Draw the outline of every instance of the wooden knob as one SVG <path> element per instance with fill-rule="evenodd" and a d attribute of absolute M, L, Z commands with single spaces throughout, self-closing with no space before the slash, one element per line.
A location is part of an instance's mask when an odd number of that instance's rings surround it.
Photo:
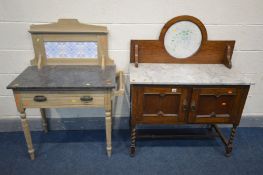
<path fill-rule="evenodd" d="M 228 104 L 224 102 L 220 105 L 225 106 Z"/>
<path fill-rule="evenodd" d="M 232 94 L 233 93 L 230 89 L 228 92 L 228 94 Z"/>

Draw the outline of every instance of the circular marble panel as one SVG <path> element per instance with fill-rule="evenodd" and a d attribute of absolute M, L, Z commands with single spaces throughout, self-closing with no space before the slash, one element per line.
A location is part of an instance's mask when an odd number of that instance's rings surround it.
<path fill-rule="evenodd" d="M 202 36 L 200 28 L 194 23 L 189 21 L 181 21 L 172 25 L 167 31 L 164 38 L 164 45 L 167 52 L 173 57 L 181 59 L 189 57 L 195 53 L 200 47 L 202 40 Z"/>

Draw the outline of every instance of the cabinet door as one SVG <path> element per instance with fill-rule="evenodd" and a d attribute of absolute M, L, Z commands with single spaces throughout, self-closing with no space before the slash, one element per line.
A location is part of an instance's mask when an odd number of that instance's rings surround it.
<path fill-rule="evenodd" d="M 189 123 L 239 123 L 242 112 L 247 94 L 248 89 L 236 88 L 193 88 L 192 96 L 191 100 L 189 118 Z"/>
<path fill-rule="evenodd" d="M 148 86 L 146 87 L 141 87 L 138 93 L 137 110 L 138 108 L 138 120 L 142 123 L 156 123 L 160 124 L 162 123 L 166 124 L 178 122 L 182 122 L 186 121 L 185 117 L 187 114 L 187 109 L 189 100 L 189 91 L 187 88 L 173 87 L 162 86 L 156 87 Z"/>

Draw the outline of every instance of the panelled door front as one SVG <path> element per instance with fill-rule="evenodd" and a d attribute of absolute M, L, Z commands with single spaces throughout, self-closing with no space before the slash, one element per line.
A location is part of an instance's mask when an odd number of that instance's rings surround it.
<path fill-rule="evenodd" d="M 138 95 L 138 105 L 137 107 L 139 110 L 138 120 L 142 123 L 159 123 L 157 124 L 163 123 L 163 124 L 167 123 L 184 122 L 186 121 L 187 111 L 189 99 L 189 89 L 187 88 L 176 87 L 166 86 L 145 86 L 141 87 Z"/>
<path fill-rule="evenodd" d="M 189 121 L 191 123 L 230 123 L 235 120 L 237 108 L 239 104 L 238 92 L 238 88 L 193 88 L 192 97 L 190 106 Z"/>

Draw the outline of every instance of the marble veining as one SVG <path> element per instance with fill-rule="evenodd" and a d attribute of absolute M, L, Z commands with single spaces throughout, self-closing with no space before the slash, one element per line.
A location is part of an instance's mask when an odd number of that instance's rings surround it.
<path fill-rule="evenodd" d="M 137 69 L 132 62 L 129 67 L 130 75 L 130 84 L 160 84 L 183 85 L 247 85 L 254 84 L 249 78 L 240 73 L 235 70 L 226 68 L 223 64 L 168 64 L 146 63 L 139 63 L 139 67 Z"/>

